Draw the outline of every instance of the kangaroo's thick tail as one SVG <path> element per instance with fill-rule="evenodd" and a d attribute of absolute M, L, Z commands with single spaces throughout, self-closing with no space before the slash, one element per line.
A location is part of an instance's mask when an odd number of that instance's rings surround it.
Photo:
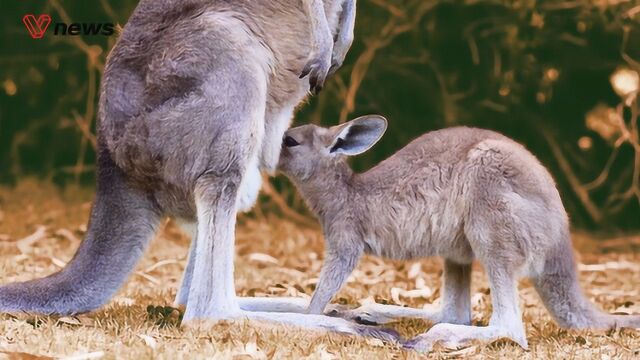
<path fill-rule="evenodd" d="M 47 277 L 20 283 L 13 283 L 0 287 L 0 312 L 29 312 L 45 314 L 74 314 L 94 310 L 107 302 L 122 284 L 141 256 L 146 245 L 157 227 L 159 220 L 159 212 L 149 197 L 126 182 L 124 174 L 113 162 L 107 150 L 103 149 L 98 153 L 97 190 L 86 237 L 73 258 L 64 269 Z"/>
<path fill-rule="evenodd" d="M 626 328 L 640 328 L 640 315 L 614 315 L 605 313 L 600 310 L 586 298 L 578 282 L 576 264 L 568 231 L 557 247 L 548 253 L 542 273 L 532 279 L 535 287 L 546 307 L 561 327 L 580 329 L 607 329 L 619 327 Z"/>

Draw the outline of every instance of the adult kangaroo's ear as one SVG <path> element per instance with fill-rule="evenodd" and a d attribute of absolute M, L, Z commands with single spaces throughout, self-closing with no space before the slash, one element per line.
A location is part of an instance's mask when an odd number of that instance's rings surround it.
<path fill-rule="evenodd" d="M 371 148 L 374 144 L 378 142 L 386 130 L 387 126 L 387 121 L 384 117 L 377 115 L 366 115 L 358 118 L 338 126 L 332 127 L 329 132 L 330 135 L 328 145 L 330 154 L 342 154 L 352 156 L 360 154 Z"/>

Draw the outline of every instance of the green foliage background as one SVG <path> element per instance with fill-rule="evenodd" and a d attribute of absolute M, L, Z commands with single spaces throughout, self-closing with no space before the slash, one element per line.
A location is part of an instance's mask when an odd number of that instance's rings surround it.
<path fill-rule="evenodd" d="M 497 130 L 525 144 L 554 174 L 575 225 L 586 228 L 631 230 L 640 228 L 640 193 L 623 200 L 615 197 L 633 184 L 636 154 L 631 143 L 620 144 L 605 182 L 585 195 L 578 185 L 587 183 L 599 177 L 613 150 L 612 142 L 587 127 L 585 123 L 586 114 L 598 104 L 614 107 L 622 101 L 612 88 L 609 77 L 619 66 L 640 69 L 640 0 L 511 1 L 491 0 L 439 1 L 421 0 L 360 0 L 355 42 L 344 67 L 329 81 L 325 90 L 302 109 L 297 116 L 297 123 L 313 122 L 330 125 L 367 113 L 381 113 L 389 119 L 390 127 L 382 142 L 368 154 L 354 160 L 354 166 L 362 171 L 385 158 L 417 136 L 429 130 L 458 125 L 478 126 Z M 123 25 L 136 4 L 133 0 L 6 1 L 2 3 L 0 50 L 0 182 L 12 183 L 31 175 L 47 178 L 61 184 L 72 181 L 91 183 L 94 154 L 89 131 L 93 130 L 101 67 L 116 37 L 91 36 L 74 38 L 52 36 L 52 27 L 43 40 L 32 40 L 20 20 L 25 13 L 50 13 L 54 22 L 115 22 Z M 628 122 L 638 122 L 628 108 L 621 113 Z M 580 138 L 588 146 L 578 147 Z"/>

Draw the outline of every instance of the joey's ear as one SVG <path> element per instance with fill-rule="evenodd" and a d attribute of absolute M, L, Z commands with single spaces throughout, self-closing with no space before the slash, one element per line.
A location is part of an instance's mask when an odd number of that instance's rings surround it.
<path fill-rule="evenodd" d="M 386 130 L 387 126 L 387 121 L 384 117 L 377 115 L 366 115 L 358 118 L 338 126 L 332 127 L 329 133 L 330 135 L 328 148 L 331 154 L 342 154 L 352 156 L 360 154 L 366 151 L 379 141 Z"/>

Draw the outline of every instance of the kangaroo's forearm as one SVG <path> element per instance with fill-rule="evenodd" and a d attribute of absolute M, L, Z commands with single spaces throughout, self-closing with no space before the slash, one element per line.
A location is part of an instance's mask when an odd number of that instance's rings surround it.
<path fill-rule="evenodd" d="M 339 22 L 338 26 L 338 30 L 334 46 L 350 48 L 352 41 L 353 43 L 355 25 L 356 13 L 356 0 L 344 0 L 342 6 L 342 11 Z"/>
<path fill-rule="evenodd" d="M 314 52 L 319 52 L 332 45 L 332 37 L 326 14 L 325 15 L 324 2 L 321 0 L 303 0 L 304 5 L 307 12 L 311 28 L 311 33 L 312 47 Z"/>
<path fill-rule="evenodd" d="M 340 289 L 357 264 L 361 255 L 360 251 L 351 251 L 347 252 L 335 252 L 327 256 L 321 272 L 320 279 L 313 295 L 307 312 L 310 314 L 322 314 L 327 305 Z"/>

